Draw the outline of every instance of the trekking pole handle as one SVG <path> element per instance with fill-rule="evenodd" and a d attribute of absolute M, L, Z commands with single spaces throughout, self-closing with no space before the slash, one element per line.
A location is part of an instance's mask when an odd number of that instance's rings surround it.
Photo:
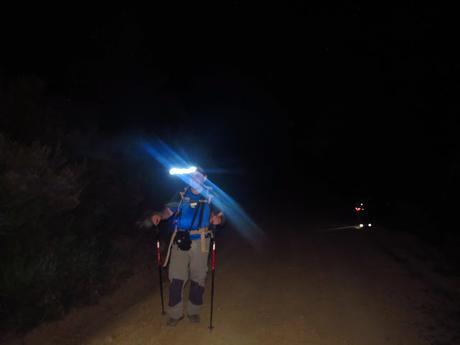
<path fill-rule="evenodd" d="M 163 288 L 162 271 L 161 258 L 160 243 L 160 239 L 158 226 L 156 226 L 157 239 L 156 242 L 156 255 L 158 271 L 159 277 L 160 293 L 161 303 L 162 313 L 164 316 L 165 312 L 164 305 Z"/>
<path fill-rule="evenodd" d="M 211 300 L 210 317 L 210 321 L 209 328 L 211 331 L 214 327 L 213 326 L 213 322 L 214 292 L 215 269 L 216 261 L 216 246 L 214 238 L 212 238 L 211 241 L 212 248 L 211 255 L 211 266 L 212 272 L 211 270 L 212 275 L 211 290 Z"/>
<path fill-rule="evenodd" d="M 216 261 L 216 244 L 214 238 L 212 241 L 212 248 L 211 265 L 212 271 L 215 271 Z"/>
<path fill-rule="evenodd" d="M 157 265 L 160 266 L 161 264 L 161 260 L 160 243 L 160 239 L 158 226 L 156 226 L 156 236 L 157 234 L 156 243 L 156 253 Z"/>
<path fill-rule="evenodd" d="M 160 241 L 161 240 L 157 239 L 156 244 L 156 251 L 157 265 L 160 266 L 161 266 L 161 260 L 160 245 Z"/>

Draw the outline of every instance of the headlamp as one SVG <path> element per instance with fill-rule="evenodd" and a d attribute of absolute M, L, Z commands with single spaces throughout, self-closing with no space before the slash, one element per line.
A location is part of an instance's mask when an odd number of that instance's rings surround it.
<path fill-rule="evenodd" d="M 192 174 L 196 172 L 197 171 L 197 167 L 193 166 L 186 168 L 171 168 L 169 171 L 170 175 L 183 175 Z"/>

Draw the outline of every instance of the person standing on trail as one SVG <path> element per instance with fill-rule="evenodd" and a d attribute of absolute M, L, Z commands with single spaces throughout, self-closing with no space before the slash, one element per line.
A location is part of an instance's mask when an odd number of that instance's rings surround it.
<path fill-rule="evenodd" d="M 194 323 L 200 322 L 199 310 L 203 302 L 203 297 L 208 266 L 208 258 L 211 232 L 209 228 L 223 224 L 223 214 L 214 208 L 212 201 L 212 196 L 209 188 L 204 185 L 207 177 L 202 169 L 198 169 L 184 178 L 188 185 L 180 195 L 180 199 L 176 205 L 169 204 L 160 212 L 154 213 L 151 217 L 152 223 L 156 226 L 162 221 L 174 217 L 175 230 L 171 238 L 164 266 L 169 263 L 169 278 L 170 282 L 168 306 L 167 310 L 168 318 L 167 325 L 173 327 L 184 318 L 183 292 L 185 283 L 190 279 L 189 299 L 187 309 L 187 315 L 190 321 Z"/>

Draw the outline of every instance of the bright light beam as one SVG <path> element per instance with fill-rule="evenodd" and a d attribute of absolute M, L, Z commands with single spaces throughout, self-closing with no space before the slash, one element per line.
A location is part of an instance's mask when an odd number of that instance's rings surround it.
<path fill-rule="evenodd" d="M 191 174 L 197 171 L 197 168 L 194 166 L 187 168 L 171 168 L 169 171 L 170 175 L 178 175 Z"/>
<path fill-rule="evenodd" d="M 215 196 L 212 202 L 223 212 L 225 216 L 238 232 L 244 238 L 255 248 L 260 248 L 265 241 L 265 235 L 262 229 L 257 225 L 240 205 L 229 195 L 207 178 L 205 185 L 211 187 L 211 194 Z M 161 140 L 157 140 L 157 143 L 154 145 L 144 142 L 143 147 L 150 156 L 156 160 L 166 168 L 181 166 L 188 166 L 187 162 L 171 148 Z M 190 178 L 189 174 L 176 174 L 179 170 L 174 170 L 172 174 L 170 169 L 170 174 L 179 177 L 186 184 L 190 184 Z"/>
<path fill-rule="evenodd" d="M 207 184 L 212 188 L 211 194 L 215 195 L 213 202 L 224 214 L 230 222 L 234 225 L 236 230 L 254 247 L 260 249 L 266 240 L 263 230 L 256 224 L 242 207 L 229 195 L 208 179 Z"/>

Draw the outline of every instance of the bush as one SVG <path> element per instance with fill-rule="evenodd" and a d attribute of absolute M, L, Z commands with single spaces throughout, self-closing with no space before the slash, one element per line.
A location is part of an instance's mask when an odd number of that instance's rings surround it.
<path fill-rule="evenodd" d="M 66 292 L 69 288 L 68 275 L 74 275 L 76 270 L 83 274 L 88 268 L 88 261 L 96 260 L 87 252 L 91 250 L 91 239 L 89 245 L 78 244 L 78 236 L 74 235 L 73 222 L 74 218 L 73 213 L 79 206 L 82 187 L 80 178 L 85 170 L 84 164 L 70 164 L 65 158 L 63 151 L 58 147 L 51 148 L 37 142 L 27 146 L 12 141 L 0 134 L 0 250 L 2 254 L 0 265 L 0 322 L 2 326 L 29 327 L 42 320 L 49 319 L 60 315 L 65 307 Z M 86 252 L 76 252 L 83 247 L 88 248 Z M 76 267 L 73 271 L 67 268 Z M 86 268 L 77 268 L 81 265 Z"/>

